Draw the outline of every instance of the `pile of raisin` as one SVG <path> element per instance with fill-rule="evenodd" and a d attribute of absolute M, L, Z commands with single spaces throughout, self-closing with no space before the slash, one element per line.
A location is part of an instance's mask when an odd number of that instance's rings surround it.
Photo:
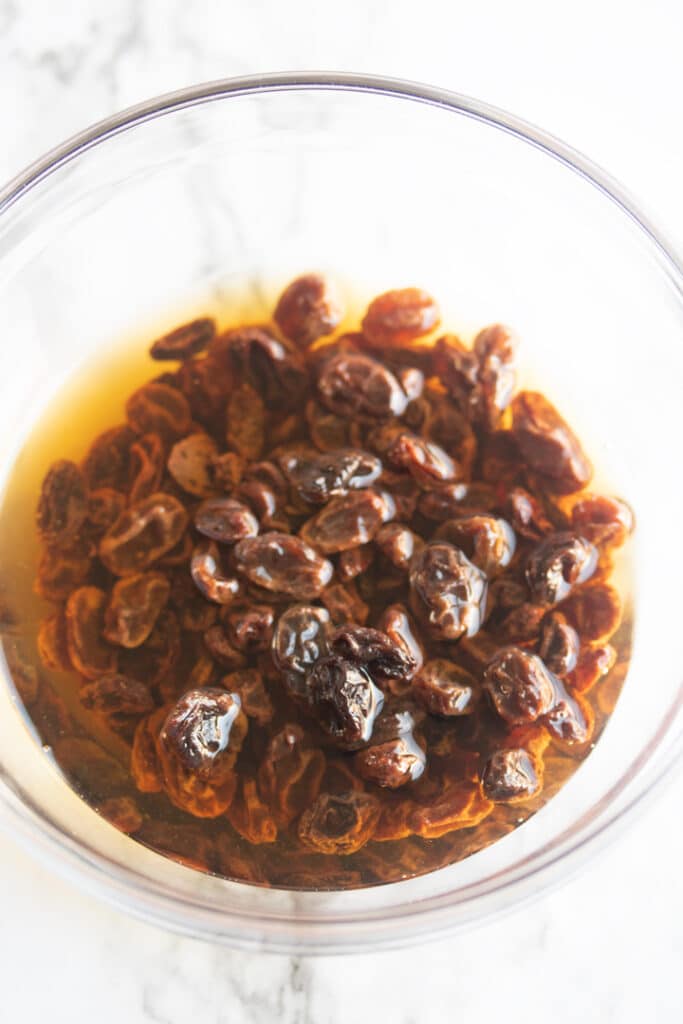
<path fill-rule="evenodd" d="M 585 756 L 595 736 L 594 689 L 616 663 L 611 640 L 622 619 L 619 596 L 610 582 L 614 552 L 629 536 L 633 519 L 625 502 L 586 491 L 593 471 L 579 441 L 555 407 L 539 392 L 515 390 L 515 336 L 502 325 L 486 327 L 469 348 L 453 335 L 437 336 L 441 316 L 433 298 L 415 287 L 385 293 L 371 303 L 358 329 L 340 332 L 344 311 L 331 284 L 313 273 L 293 281 L 278 300 L 272 322 L 218 331 L 213 318 L 193 320 L 154 342 L 150 353 L 164 371 L 128 396 L 125 421 L 95 438 L 80 466 L 66 459 L 53 464 L 44 481 L 36 518 L 43 549 L 35 589 L 55 607 L 39 628 L 38 648 L 45 667 L 75 677 L 92 734 L 68 739 L 54 750 L 71 775 L 99 770 L 98 810 L 125 831 L 200 868 L 252 881 L 306 888 L 350 886 L 414 875 L 486 844 L 487 818 L 508 830 L 521 805 L 540 807 L 546 766 L 554 757 Z M 105 730 L 126 746 L 128 763 L 104 770 L 107 754 L 95 741 Z M 433 844 L 455 832 L 469 840 L 460 846 Z"/>

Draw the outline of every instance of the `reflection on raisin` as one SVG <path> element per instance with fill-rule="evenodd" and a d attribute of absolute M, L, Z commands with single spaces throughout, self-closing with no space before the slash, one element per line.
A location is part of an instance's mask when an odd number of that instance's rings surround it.
<path fill-rule="evenodd" d="M 302 276 L 291 282 L 281 295 L 274 312 L 274 319 L 285 336 L 298 345 L 305 348 L 322 336 L 330 334 L 337 327 L 343 316 L 343 308 L 332 284 L 319 274 L 311 273 Z"/>
<path fill-rule="evenodd" d="M 553 604 L 566 598 L 574 586 L 583 583 L 591 577 L 597 565 L 597 552 L 593 545 L 583 538 L 570 533 L 561 532 L 550 535 L 533 550 L 527 562 L 526 576 L 534 602 L 541 604 Z"/>
<path fill-rule="evenodd" d="M 479 696 L 479 687 L 475 678 L 461 666 L 445 659 L 435 659 L 427 662 L 413 680 L 412 688 L 414 696 L 427 711 L 434 715 L 446 717 L 466 715 L 471 714 L 476 708 Z"/>
<path fill-rule="evenodd" d="M 554 680 L 539 657 L 515 647 L 508 647 L 500 650 L 488 664 L 484 674 L 484 686 L 498 714 L 511 724 L 520 724 L 534 721 L 551 710 L 555 702 L 556 694 Z"/>
<path fill-rule="evenodd" d="M 310 702 L 319 725 L 335 744 L 344 749 L 353 749 L 370 740 L 375 719 L 382 707 L 384 699 L 382 692 L 375 685 L 366 669 L 338 656 L 329 656 L 317 661 L 308 676 L 306 684 Z"/>
<path fill-rule="evenodd" d="M 542 770 L 524 748 L 498 750 L 487 761 L 482 774 L 481 784 L 484 797 L 496 803 L 518 803 L 529 799 L 537 794 L 542 784 Z"/>
<path fill-rule="evenodd" d="M 287 594 L 295 599 L 304 600 L 317 597 L 329 582 L 332 576 L 332 565 L 302 539 L 277 532 L 270 532 L 261 536 L 242 540 L 235 547 L 236 564 L 239 572 L 254 584 L 272 591 Z"/>
<path fill-rule="evenodd" d="M 363 333 L 372 344 L 384 347 L 407 345 L 436 328 L 440 321 L 440 312 L 434 299 L 426 292 L 418 288 L 405 288 L 387 292 L 375 298 L 369 306 L 362 322 Z"/>
<path fill-rule="evenodd" d="M 411 601 L 416 615 L 424 620 L 433 633 L 446 640 L 458 639 L 462 636 L 473 636 L 480 628 L 485 609 L 487 586 L 486 578 L 483 572 L 469 561 L 462 551 L 450 544 L 444 543 L 429 543 L 414 556 L 410 571 Z"/>

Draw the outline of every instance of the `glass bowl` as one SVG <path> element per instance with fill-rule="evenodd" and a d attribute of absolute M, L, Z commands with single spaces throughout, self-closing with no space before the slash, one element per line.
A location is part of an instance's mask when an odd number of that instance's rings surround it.
<path fill-rule="evenodd" d="M 4 371 L 0 380 L 0 464 L 4 482 L 33 423 L 77 367 L 124 337 L 144 339 L 189 313 L 259 295 L 311 267 L 334 273 L 358 305 L 385 288 L 419 284 L 440 299 L 446 321 L 465 334 L 492 320 L 508 322 L 521 333 L 524 380 L 538 381 L 578 431 L 602 472 L 601 484 L 631 501 L 639 523 L 632 549 L 635 624 L 633 658 L 622 696 L 598 746 L 558 795 L 530 821 L 481 853 L 424 877 L 360 891 L 321 894 L 268 890 L 209 877 L 162 858 L 117 832 L 74 795 L 26 725 L 11 685 L 0 686 L 0 825 L 84 888 L 151 922 L 244 948 L 323 953 L 396 946 L 483 921 L 563 880 L 641 810 L 670 777 L 681 754 L 683 631 L 680 626 L 683 549 L 676 534 L 683 484 L 671 450 L 680 432 L 679 394 L 683 376 L 681 265 L 666 243 L 617 184 L 573 150 L 520 120 L 468 98 L 409 83 L 344 75 L 296 74 L 222 81 L 153 100 L 95 126 L 38 161 L 0 193 L 0 333 Z"/>

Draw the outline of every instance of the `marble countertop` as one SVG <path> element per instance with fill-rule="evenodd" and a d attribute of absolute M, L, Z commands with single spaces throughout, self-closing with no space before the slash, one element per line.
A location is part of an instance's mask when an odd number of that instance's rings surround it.
<path fill-rule="evenodd" d="M 0 180 L 4 181 L 53 144 L 107 114 L 149 96 L 193 82 L 259 71 L 311 68 L 360 71 L 401 76 L 453 88 L 506 107 L 573 143 L 622 179 L 679 242 L 683 240 L 683 147 L 679 122 L 683 69 L 679 54 L 683 14 L 667 0 L 653 0 L 647 5 L 577 0 L 563 15 L 540 0 L 478 4 L 353 0 L 333 8 L 312 0 L 294 0 L 285 7 L 270 0 L 146 0 L 70 1 L 67 6 L 43 0 L 0 0 Z M 233 1024 L 345 1024 L 349 1021 L 389 1020 L 401 1024 L 502 1020 L 509 1024 L 541 1020 L 599 1022 L 681 1021 L 683 996 L 679 977 L 683 943 L 683 835 L 678 787 L 674 784 L 632 829 L 577 878 L 529 907 L 468 935 L 400 952 L 321 960 L 239 953 L 171 935 L 129 919 L 94 901 L 32 860 L 8 838 L 0 835 L 0 971 L 3 1021 L 144 1022 L 229 1021 Z"/>

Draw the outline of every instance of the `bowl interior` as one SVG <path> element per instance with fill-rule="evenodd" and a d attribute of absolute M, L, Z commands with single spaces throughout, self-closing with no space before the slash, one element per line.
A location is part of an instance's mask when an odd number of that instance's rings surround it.
<path fill-rule="evenodd" d="M 624 496 L 635 508 L 638 527 L 621 587 L 635 614 L 633 659 L 622 695 L 599 745 L 557 797 L 527 824 L 483 852 L 426 877 L 372 890 L 334 894 L 277 892 L 206 877 L 162 859 L 115 832 L 70 791 L 22 721 L 11 687 L 0 686 L 0 764 L 4 784 L 1 818 L 110 899 L 187 931 L 273 948 L 328 949 L 396 941 L 481 918 L 559 878 L 590 849 L 587 842 L 645 794 L 667 765 L 680 732 L 680 689 L 683 649 L 678 584 L 683 562 L 673 510 L 681 507 L 683 484 L 672 463 L 682 371 L 680 282 L 672 265 L 640 226 L 590 180 L 514 132 L 488 121 L 474 104 L 456 100 L 437 105 L 368 88 L 338 89 L 327 82 L 316 88 L 218 89 L 211 101 L 171 106 L 76 152 L 0 211 L 0 325 L 5 371 L 0 381 L 0 471 L 4 482 L 36 418 L 78 368 L 91 359 L 115 358 L 122 339 L 138 345 L 184 316 L 210 309 L 233 320 L 268 303 L 281 285 L 304 269 L 321 269 L 337 277 L 353 311 L 384 288 L 418 284 L 439 298 L 446 323 L 469 338 L 479 326 L 497 320 L 512 324 L 521 336 L 522 383 L 541 386 L 575 427 L 597 465 L 596 487 Z M 103 427 L 115 422 L 124 396 L 114 384 L 102 403 Z M 25 478 L 38 482 L 61 443 L 54 437 Z M 2 581 L 6 599 L 11 601 L 12 577 L 22 566 L 10 566 Z"/>

